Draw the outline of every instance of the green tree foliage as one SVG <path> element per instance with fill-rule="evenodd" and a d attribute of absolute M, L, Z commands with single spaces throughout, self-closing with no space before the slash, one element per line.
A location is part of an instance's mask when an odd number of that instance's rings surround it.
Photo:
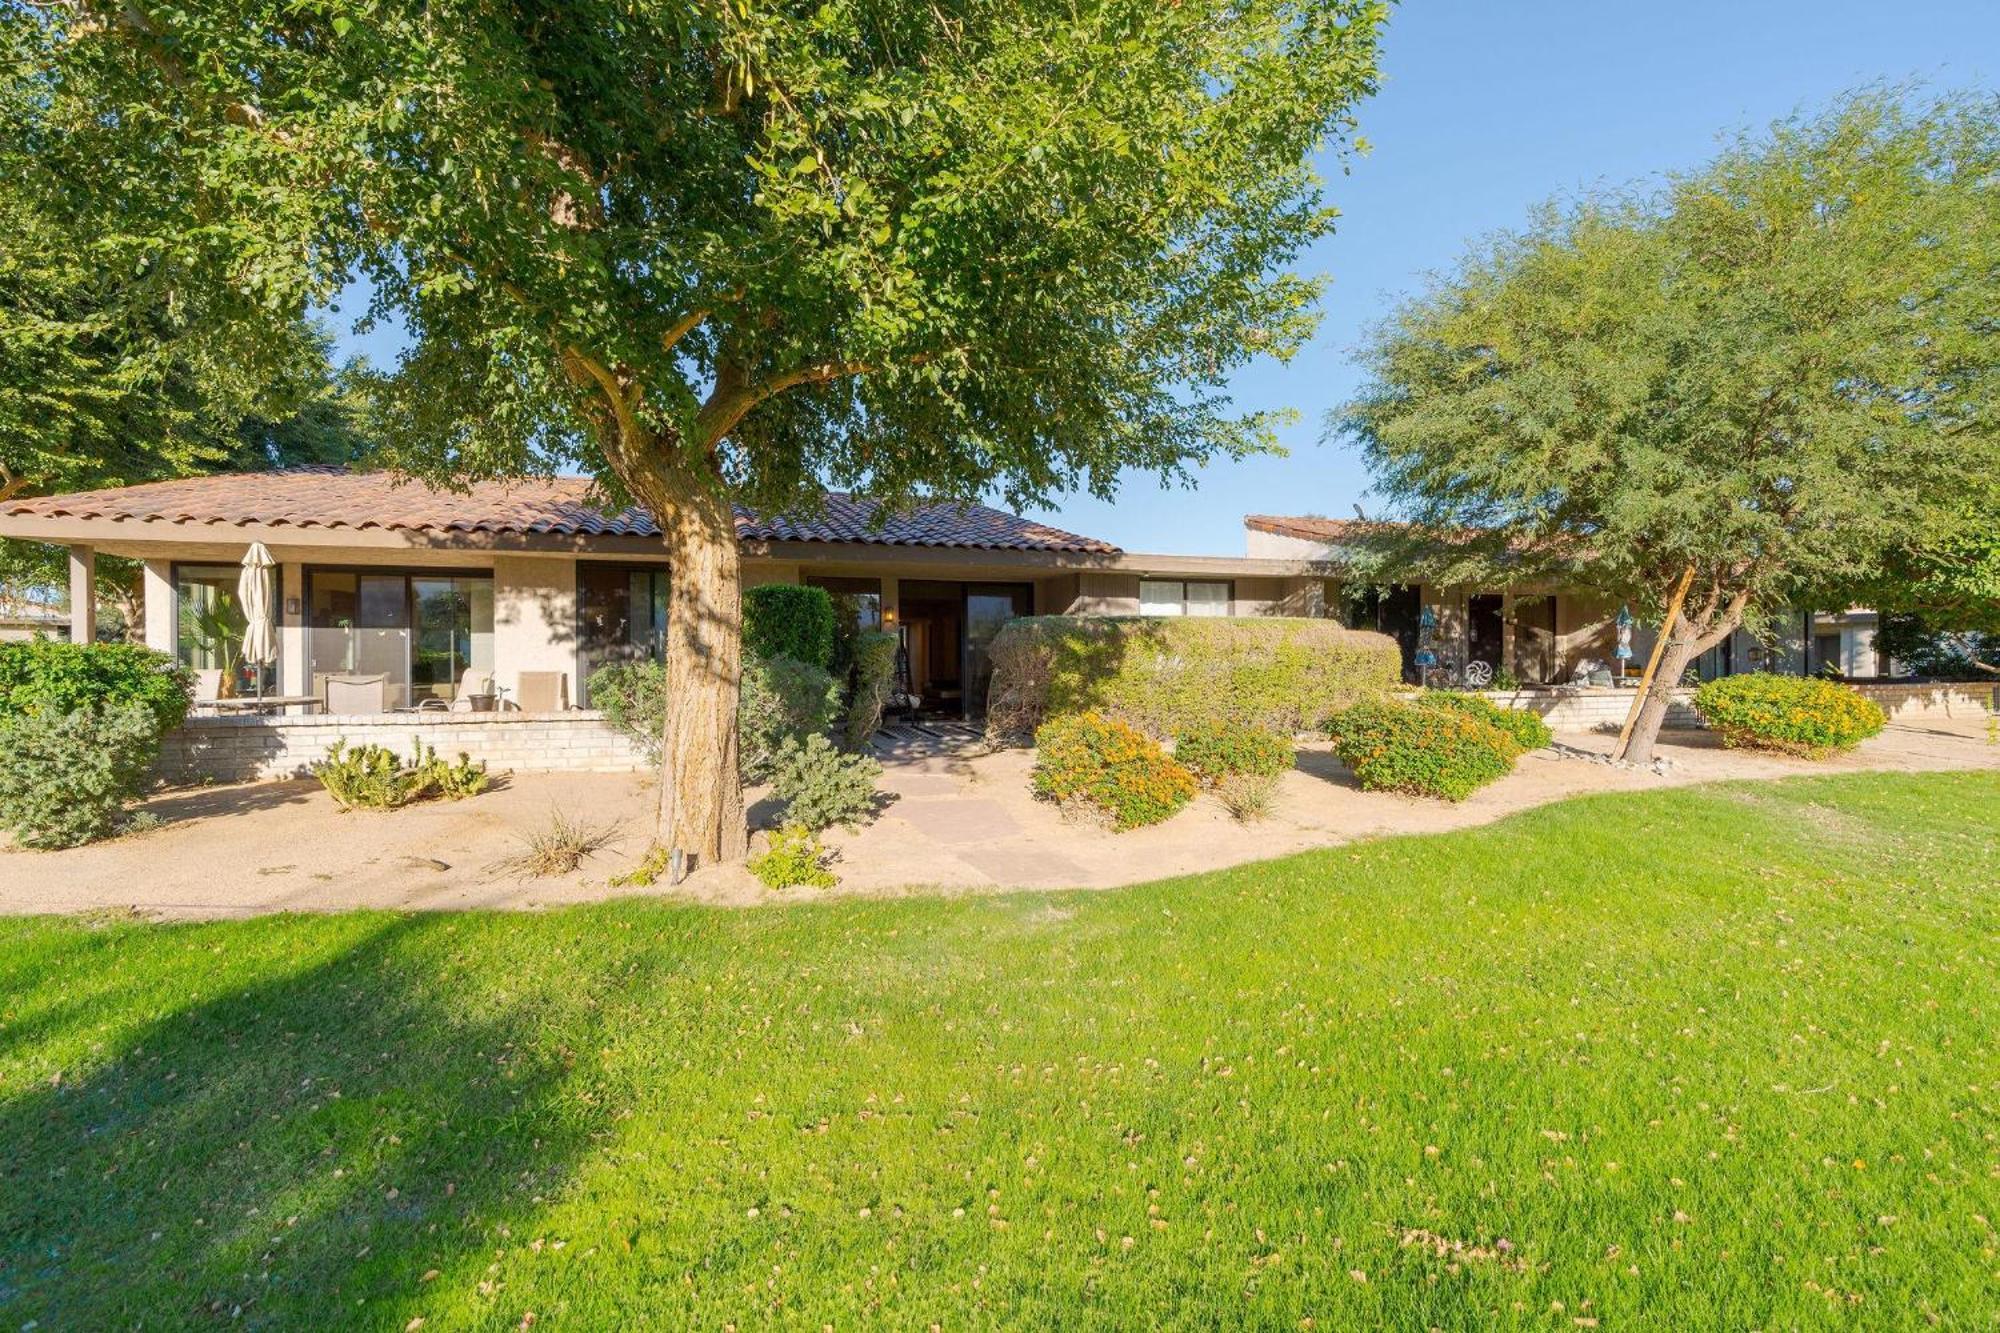
<path fill-rule="evenodd" d="M 1946 505 L 1995 473 L 1996 312 L 2000 299 L 2000 97 L 1914 98 L 1870 92 L 1732 144 L 1710 165 L 1643 195 L 1606 195 L 1540 211 L 1529 228 L 1478 249 L 1379 327 L 1367 344 L 1368 387 L 1332 424 L 1364 446 L 1380 487 L 1415 524 L 1401 539 L 1383 539 L 1365 557 L 1386 571 L 1425 547 L 1424 572 L 1444 582 L 1558 577 L 1661 612 L 1673 586 L 1692 567 L 1692 593 L 1670 632 L 1661 678 L 1677 681 L 1686 662 L 1736 629 L 1814 591 L 1870 579 Z M 1647 759 L 1665 707 L 1660 695 L 1649 700 L 1630 754 Z"/>
<path fill-rule="evenodd" d="M 186 8 L 82 0 L 3 11 L 29 35 L 50 129 L 36 156 L 105 222 L 110 252 L 153 250 L 233 339 L 253 339 L 365 276 L 378 314 L 399 318 L 415 342 L 381 388 L 392 459 L 438 477 L 529 472 L 575 462 L 654 511 L 675 550 L 667 628 L 676 703 L 665 715 L 664 839 L 698 857 L 741 855 L 744 825 L 731 737 L 740 653 L 733 499 L 769 512 L 809 505 L 825 483 L 895 499 L 922 493 L 969 499 L 991 489 L 1022 505 L 1074 485 L 1107 494 L 1126 466 L 1179 476 L 1201 461 L 1270 444 L 1272 421 L 1229 402 L 1226 377 L 1254 355 L 1291 356 L 1312 332 L 1317 283 L 1286 268 L 1334 225 L 1309 159 L 1352 147 L 1352 106 L 1373 89 L 1381 0 L 1116 0 L 1082 10 L 1069 3 L 883 5 L 859 0 L 682 5 L 643 0 L 512 7 L 453 0 L 419 7 L 228 0 Z"/>

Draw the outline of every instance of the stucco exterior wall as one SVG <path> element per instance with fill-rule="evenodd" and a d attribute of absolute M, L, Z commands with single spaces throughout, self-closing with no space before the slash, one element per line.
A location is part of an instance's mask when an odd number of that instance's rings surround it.
<path fill-rule="evenodd" d="M 494 584 L 494 657 L 496 678 L 510 698 L 519 698 L 520 674 L 525 671 L 554 671 L 564 675 L 571 703 L 579 702 L 576 581 L 576 561 L 571 557 L 496 555 L 493 560 Z"/>

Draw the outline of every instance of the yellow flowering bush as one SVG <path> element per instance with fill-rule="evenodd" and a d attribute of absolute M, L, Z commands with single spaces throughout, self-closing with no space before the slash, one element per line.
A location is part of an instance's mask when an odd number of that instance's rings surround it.
<path fill-rule="evenodd" d="M 1814 758 L 1855 746 L 1884 729 L 1886 716 L 1878 705 L 1847 686 L 1821 678 L 1751 673 L 1713 679 L 1697 689 L 1693 703 L 1698 714 L 1731 747 L 1762 749 Z"/>
<path fill-rule="evenodd" d="M 1187 769 L 1168 756 L 1156 742 L 1132 727 L 1088 711 L 1045 723 L 1035 733 L 1037 755 L 1032 782 L 1037 796 L 1066 804 L 1082 803 L 1105 815 L 1116 829 L 1123 830 L 1164 821 L 1185 806 L 1196 794 L 1196 780 Z"/>
<path fill-rule="evenodd" d="M 1364 789 L 1396 791 L 1457 801 L 1510 772 L 1522 749 L 1514 736 L 1470 712 L 1444 707 L 1427 707 L 1395 702 L 1363 702 L 1340 713 L 1326 725 L 1336 755 L 1348 766 Z"/>

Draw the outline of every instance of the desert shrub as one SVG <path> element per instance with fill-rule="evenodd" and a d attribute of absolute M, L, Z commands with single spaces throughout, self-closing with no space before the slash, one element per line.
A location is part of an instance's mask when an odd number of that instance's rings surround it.
<path fill-rule="evenodd" d="M 1105 816 L 1120 830 L 1157 823 L 1170 817 L 1193 799 L 1197 788 L 1194 777 L 1147 736 L 1125 723 L 1089 712 L 1061 717 L 1042 725 L 1035 734 L 1037 754 L 1033 777 L 1036 795 L 1068 805 L 1084 804 Z"/>
<path fill-rule="evenodd" d="M 856 636 L 853 646 L 852 689 L 843 728 L 847 749 L 858 751 L 865 747 L 880 726 L 885 706 L 894 681 L 898 641 L 894 634 L 880 631 L 865 631 Z"/>
<path fill-rule="evenodd" d="M 829 855 L 812 830 L 798 825 L 789 824 L 773 832 L 768 850 L 748 859 L 746 866 L 767 889 L 780 890 L 793 887 L 832 888 L 838 883 L 837 878 L 828 866 Z"/>
<path fill-rule="evenodd" d="M 1174 759 L 1195 775 L 1204 785 L 1214 786 L 1230 776 L 1245 775 L 1274 779 L 1293 766 L 1295 746 L 1291 738 L 1251 724 L 1204 723 L 1183 732 L 1175 739 Z"/>
<path fill-rule="evenodd" d="M 584 687 L 589 706 L 603 713 L 608 723 L 628 735 L 652 763 L 659 761 L 666 700 L 666 674 L 661 664 L 649 661 L 611 662 L 591 672 Z"/>
<path fill-rule="evenodd" d="M 1887 723 L 1882 708 L 1854 690 L 1829 680 L 1763 673 L 1719 677 L 1700 686 L 1692 703 L 1702 719 L 1719 733 L 1725 744 L 1813 757 L 1852 747 L 1881 731 Z"/>
<path fill-rule="evenodd" d="M 39 709 L 0 717 L 0 821 L 23 846 L 47 850 L 75 846 L 110 834 L 125 803 L 139 793 L 157 753 L 161 731 L 158 714 L 143 701 L 131 700 L 65 710 Z"/>
<path fill-rule="evenodd" d="M 778 746 L 785 738 L 826 732 L 841 708 L 838 685 L 826 671 L 803 662 L 781 658 L 768 660 L 746 659 L 743 665 L 739 713 L 739 753 L 743 776 L 753 782 L 767 777 Z M 651 762 L 659 762 L 667 689 L 665 669 L 655 662 L 612 663 L 592 673 L 586 685 L 591 706 L 605 712 L 607 721 L 631 737 Z"/>
<path fill-rule="evenodd" d="M 814 734 L 803 738 L 791 737 L 781 742 L 773 763 L 774 794 L 786 803 L 785 822 L 817 832 L 838 824 L 852 829 L 873 815 L 877 803 L 876 784 L 882 773 L 881 765 L 871 757 L 840 751 L 824 735 Z"/>
<path fill-rule="evenodd" d="M 40 712 L 65 715 L 81 709 L 135 703 L 144 706 L 151 715 L 156 737 L 177 726 L 185 719 L 191 695 L 191 677 L 163 653 L 129 644 L 78 644 L 39 638 L 0 645 L 0 717 Z"/>
<path fill-rule="evenodd" d="M 1371 701 L 1355 705 L 1333 718 L 1327 727 L 1336 755 L 1352 770 L 1363 789 L 1396 791 L 1457 801 L 1510 772 L 1519 749 L 1511 735 L 1471 714 L 1450 708 L 1422 707 L 1390 701 Z"/>
<path fill-rule="evenodd" d="M 836 634 L 836 615 L 831 596 L 825 589 L 795 584 L 764 584 L 744 590 L 742 598 L 742 640 L 745 657 L 794 659 L 827 671 L 833 666 Z"/>
<path fill-rule="evenodd" d="M 999 736 L 1028 735 L 1048 719 L 1094 710 L 1161 739 L 1209 721 L 1254 724 L 1286 736 L 1314 728 L 1344 706 L 1400 687 L 1401 657 L 1394 639 L 1373 632 L 1349 630 L 1330 620 L 1294 618 L 1117 618 L 1060 616 L 1020 618 L 1005 625 L 991 647 L 995 673 L 988 698 L 989 729 Z"/>
<path fill-rule="evenodd" d="M 419 741 L 408 763 L 387 747 L 370 743 L 348 748 L 344 740 L 336 740 L 325 759 L 313 765 L 311 771 L 338 804 L 346 809 L 392 809 L 433 795 L 452 800 L 464 799 L 484 791 L 489 781 L 486 766 L 461 753 L 455 765 L 438 757 L 435 750 Z"/>
<path fill-rule="evenodd" d="M 744 779 L 757 782 L 772 775 L 777 754 L 784 742 L 827 734 L 841 711 L 839 684 L 824 669 L 786 657 L 744 663 L 739 711 L 740 761 Z"/>
<path fill-rule="evenodd" d="M 517 835 L 520 850 L 489 865 L 489 871 L 508 874 L 518 879 L 539 878 L 574 873 L 587 859 L 618 841 L 614 826 L 587 823 L 558 809 L 552 809 L 548 825 L 540 830 Z"/>
<path fill-rule="evenodd" d="M 1268 817 L 1275 805 L 1279 782 L 1277 775 L 1244 772 L 1226 775 L 1215 783 L 1214 792 L 1217 798 L 1238 822 L 1251 823 Z"/>
<path fill-rule="evenodd" d="M 1517 749 L 1523 753 L 1544 748 L 1553 742 L 1553 732 L 1539 715 L 1527 710 L 1503 708 L 1478 695 L 1442 690 L 1425 690 L 1416 697 L 1418 706 L 1453 710 L 1479 719 L 1507 733 L 1514 739 Z"/>

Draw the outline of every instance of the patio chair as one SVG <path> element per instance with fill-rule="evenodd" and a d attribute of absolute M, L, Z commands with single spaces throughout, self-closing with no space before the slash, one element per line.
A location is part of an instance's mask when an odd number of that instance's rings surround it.
<path fill-rule="evenodd" d="M 468 670 L 462 674 L 455 696 L 448 707 L 453 712 L 470 712 L 489 711 L 494 707 L 497 694 L 492 671 Z"/>
<path fill-rule="evenodd" d="M 219 669 L 199 669 L 193 672 L 194 688 L 192 703 L 195 711 L 214 711 L 213 705 L 219 699 L 223 672 Z"/>
<path fill-rule="evenodd" d="M 387 712 L 387 690 L 385 673 L 365 676 L 328 676 L 324 687 L 325 711 L 330 714 L 343 715 L 379 714 Z"/>
<path fill-rule="evenodd" d="M 530 671 L 519 673 L 516 705 L 519 711 L 531 713 L 550 713 L 568 711 L 567 673 Z"/>

